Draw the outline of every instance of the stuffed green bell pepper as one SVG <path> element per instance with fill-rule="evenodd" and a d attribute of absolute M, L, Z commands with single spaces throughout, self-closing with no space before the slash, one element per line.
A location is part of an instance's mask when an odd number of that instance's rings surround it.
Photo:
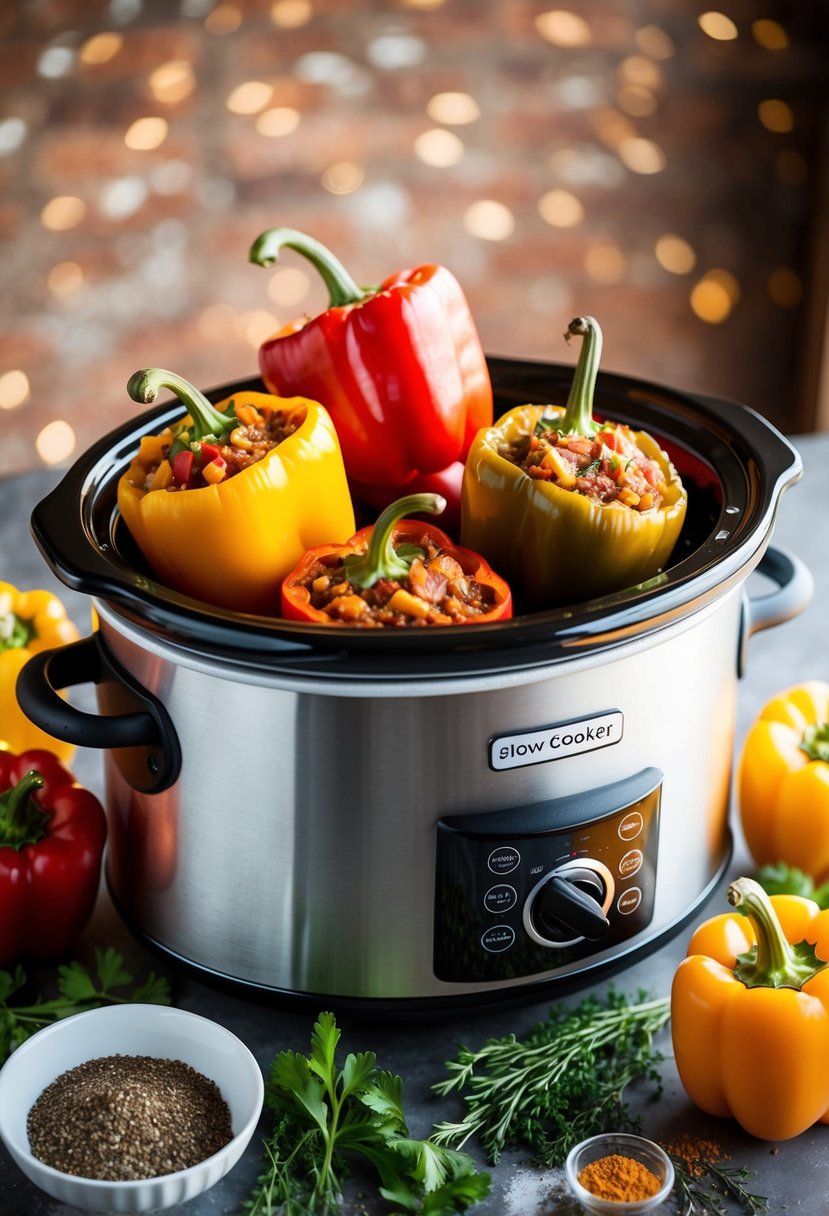
<path fill-rule="evenodd" d="M 619 423 L 593 420 L 593 399 L 602 348 L 601 328 L 593 317 L 578 317 L 571 322 L 565 337 L 580 336 L 583 341 L 566 406 L 528 404 L 508 411 L 493 426 L 479 431 L 467 457 L 463 481 L 461 544 L 478 552 L 507 578 L 527 610 L 539 610 L 574 603 L 636 585 L 657 576 L 665 567 L 678 538 L 686 512 L 687 494 L 670 459 L 652 436 Z"/>

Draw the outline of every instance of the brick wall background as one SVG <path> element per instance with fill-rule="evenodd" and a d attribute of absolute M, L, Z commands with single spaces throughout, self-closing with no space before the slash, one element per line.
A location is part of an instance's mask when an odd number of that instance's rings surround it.
<path fill-rule="evenodd" d="M 825 115 L 826 5 L 764 0 L 730 0 L 718 14 L 691 0 L 587 0 L 562 10 L 543 0 L 274 0 L 15 0 L 0 7 L 0 309 L 0 472 L 67 461 L 134 410 L 123 388 L 139 366 L 163 365 L 206 387 L 256 373 L 257 343 L 294 315 L 322 310 L 326 295 L 315 273 L 291 252 L 270 272 L 247 264 L 247 248 L 262 229 L 282 223 L 305 230 L 333 248 L 359 282 L 375 282 L 399 267 L 435 260 L 449 265 L 464 286 L 488 352 L 571 362 L 562 334 L 572 314 L 593 313 L 604 326 L 606 368 L 749 403 L 788 432 L 811 425 L 805 370 L 810 330 L 824 307 L 815 273 L 821 219 L 820 149 Z"/>

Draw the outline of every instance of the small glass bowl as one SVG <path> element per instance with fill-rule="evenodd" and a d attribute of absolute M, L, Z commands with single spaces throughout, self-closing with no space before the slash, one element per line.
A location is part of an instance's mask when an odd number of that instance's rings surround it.
<path fill-rule="evenodd" d="M 132 1213 L 152 1211 L 181 1204 L 215 1184 L 236 1164 L 253 1136 L 263 1104 L 265 1083 L 255 1058 L 243 1043 L 226 1028 L 199 1015 L 171 1007 L 138 1003 L 105 1007 L 71 1016 L 42 1029 L 14 1050 L 0 1071 L 0 1136 L 14 1161 L 32 1182 L 54 1198 L 78 1208 L 97 1213 Z M 169 1174 L 133 1181 L 97 1180 L 71 1175 L 46 1165 L 31 1153 L 27 1132 L 27 1114 L 42 1091 L 61 1074 L 86 1061 L 109 1055 L 146 1056 L 181 1060 L 216 1083 L 230 1111 L 233 1138 L 216 1153 L 192 1166 Z"/>
<path fill-rule="evenodd" d="M 653 1211 L 666 1200 L 674 1184 L 675 1172 L 671 1160 L 658 1144 L 641 1137 L 624 1133 L 605 1133 L 588 1139 L 575 1146 L 570 1152 L 565 1163 L 565 1175 L 571 1191 L 585 1209 L 596 1216 L 636 1216 Z M 624 1202 L 600 1198 L 583 1187 L 578 1180 L 578 1174 L 591 1163 L 609 1155 L 619 1155 L 632 1158 L 647 1167 L 662 1183 L 657 1193 L 645 1199 Z"/>

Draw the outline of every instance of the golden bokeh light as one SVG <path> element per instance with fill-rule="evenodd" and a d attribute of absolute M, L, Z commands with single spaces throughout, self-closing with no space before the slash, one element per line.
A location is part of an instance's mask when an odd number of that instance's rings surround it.
<path fill-rule="evenodd" d="M 423 162 L 434 167 L 443 168 L 451 167 L 459 162 L 463 156 L 465 149 L 462 140 L 452 132 L 439 128 L 434 128 L 420 134 L 414 141 L 413 147 L 416 156 Z"/>
<path fill-rule="evenodd" d="M 227 340 L 228 335 L 233 332 L 236 318 L 236 313 L 231 305 L 224 303 L 217 303 L 209 306 L 201 312 L 197 320 L 198 333 L 206 340 L 210 342 L 222 342 Z"/>
<path fill-rule="evenodd" d="M 719 41 L 729 41 L 737 38 L 739 31 L 733 20 L 724 13 L 717 11 L 708 11 L 699 16 L 698 23 L 703 32 L 712 39 Z"/>
<path fill-rule="evenodd" d="M 226 108 L 233 113 L 240 115 L 251 115 L 259 113 L 268 106 L 273 96 L 273 86 L 263 81 L 251 80 L 242 83 L 235 87 L 226 99 Z"/>
<path fill-rule="evenodd" d="M 638 47 L 643 53 L 653 59 L 661 60 L 671 58 L 675 53 L 675 46 L 671 36 L 661 27 L 653 24 L 639 28 L 636 32 L 635 40 Z"/>
<path fill-rule="evenodd" d="M 66 231 L 76 227 L 82 222 L 87 212 L 87 205 L 83 200 L 75 196 L 57 196 L 50 200 L 42 209 L 40 219 L 44 228 L 54 232 Z"/>
<path fill-rule="evenodd" d="M 88 65 L 98 65 L 108 62 L 116 56 L 123 47 L 123 36 L 115 32 L 102 32 L 91 37 L 80 47 L 79 56 L 81 62 Z"/>
<path fill-rule="evenodd" d="M 611 286 L 620 283 L 625 277 L 627 270 L 627 260 L 624 254 L 614 243 L 596 243 L 587 250 L 584 261 L 585 271 L 592 280 L 603 285 Z"/>
<path fill-rule="evenodd" d="M 571 192 L 561 189 L 554 189 L 547 192 L 539 199 L 538 206 L 539 213 L 544 221 L 552 226 L 562 228 L 571 228 L 580 225 L 584 218 L 584 209 L 580 200 Z"/>
<path fill-rule="evenodd" d="M 801 278 L 790 268 L 780 267 L 773 270 L 769 278 L 768 290 L 771 300 L 780 307 L 787 308 L 795 308 L 800 304 L 803 298 L 803 284 Z"/>
<path fill-rule="evenodd" d="M 235 4 L 218 4 L 205 18 L 204 25 L 206 32 L 218 36 L 228 35 L 240 28 L 243 20 L 243 13 Z"/>
<path fill-rule="evenodd" d="M 30 383 L 28 377 L 22 369 L 12 369 L 0 374 L 0 410 L 13 410 L 23 405 L 30 397 Z"/>
<path fill-rule="evenodd" d="M 655 247 L 655 255 L 661 267 L 670 273 L 678 275 L 688 274 L 694 269 L 697 260 L 695 251 L 688 241 L 674 234 L 665 234 L 657 240 Z"/>
<path fill-rule="evenodd" d="M 693 311 L 699 319 L 709 324 L 721 324 L 730 316 L 740 296 L 739 284 L 734 275 L 727 270 L 715 269 L 708 272 L 693 287 L 690 294 L 690 304 Z"/>
<path fill-rule="evenodd" d="M 634 117 L 644 117 L 653 113 L 657 107 L 657 100 L 655 96 L 648 88 L 638 85 L 627 85 L 619 90 L 616 100 L 621 110 Z"/>
<path fill-rule="evenodd" d="M 666 165 L 666 157 L 659 145 L 654 141 L 640 137 L 624 139 L 617 149 L 619 157 L 624 165 L 633 172 L 644 175 L 651 175 L 663 171 Z"/>
<path fill-rule="evenodd" d="M 552 10 L 538 14 L 535 18 L 535 26 L 542 37 L 554 45 L 561 47 L 581 47 L 589 45 L 592 41 L 592 30 L 587 21 L 576 13 L 569 10 Z"/>
<path fill-rule="evenodd" d="M 511 210 L 501 202 L 491 199 L 481 199 L 468 206 L 462 216 L 463 227 L 471 235 L 483 240 L 498 242 L 507 239 L 513 234 L 515 227 L 515 219 Z"/>
<path fill-rule="evenodd" d="M 64 420 L 55 420 L 44 427 L 36 437 L 35 446 L 40 459 L 47 465 L 57 465 L 67 460 L 75 450 L 76 442 L 75 432 L 68 422 Z"/>
<path fill-rule="evenodd" d="M 261 135 L 271 138 L 277 138 L 287 136 L 297 129 L 301 120 L 301 115 L 299 111 L 292 107 L 279 106 L 268 109 L 259 114 L 255 122 L 256 129 Z"/>
<path fill-rule="evenodd" d="M 429 99 L 426 108 L 427 113 L 434 122 L 447 125 L 465 125 L 476 121 L 480 116 L 480 108 L 474 98 L 466 92 L 444 92 L 436 94 Z"/>
<path fill-rule="evenodd" d="M 73 261 L 65 261 L 55 265 L 49 272 L 47 278 L 47 285 L 51 294 L 57 298 L 64 298 L 76 293 L 84 284 L 84 274 L 80 265 Z"/>
<path fill-rule="evenodd" d="M 427 11 L 436 9 L 442 7 L 446 0 L 401 0 L 402 7 L 418 10 L 423 10 Z"/>
<path fill-rule="evenodd" d="M 626 84 L 635 85 L 652 90 L 658 89 L 663 84 L 663 76 L 660 67 L 650 59 L 641 55 L 627 57 L 619 66 L 618 72 L 621 81 Z"/>
<path fill-rule="evenodd" d="M 310 0 L 277 0 L 271 5 L 270 15 L 272 22 L 281 28 L 290 29 L 298 28 L 308 23 L 314 14 Z"/>
<path fill-rule="evenodd" d="M 752 33 L 757 43 L 766 50 L 781 51 L 789 48 L 790 40 L 786 30 L 776 21 L 769 19 L 758 19 L 753 22 L 751 27 Z"/>
<path fill-rule="evenodd" d="M 627 117 L 616 110 L 608 107 L 604 107 L 597 110 L 591 117 L 591 121 L 598 137 L 610 148 L 617 149 L 626 140 L 637 138 L 637 130 Z"/>
<path fill-rule="evenodd" d="M 758 105 L 757 110 L 759 119 L 763 127 L 774 133 L 789 133 L 795 128 L 794 114 L 791 108 L 785 101 L 775 98 L 762 100 Z"/>
<path fill-rule="evenodd" d="M 362 166 L 346 161 L 333 163 L 322 173 L 321 182 L 324 189 L 334 194 L 349 194 L 360 188 L 365 178 L 365 171 Z"/>
<path fill-rule="evenodd" d="M 172 60 L 161 65 L 151 73 L 148 84 L 150 92 L 155 99 L 166 104 L 175 104 L 183 100 L 193 92 L 196 82 L 192 67 L 188 60 Z"/>
<path fill-rule="evenodd" d="M 273 315 L 265 310 L 251 310 L 239 314 L 234 321 L 234 329 L 237 335 L 251 347 L 256 349 L 280 328 L 279 323 Z"/>
<path fill-rule="evenodd" d="M 279 269 L 273 273 L 268 282 L 267 291 L 271 300 L 280 307 L 289 308 L 297 307 L 310 293 L 311 283 L 309 275 L 302 268 L 289 266 Z"/>
<path fill-rule="evenodd" d="M 124 142 L 131 150 L 146 151 L 157 149 L 166 140 L 169 130 L 169 126 L 166 120 L 159 116 L 147 116 L 136 120 L 128 129 L 124 137 Z"/>

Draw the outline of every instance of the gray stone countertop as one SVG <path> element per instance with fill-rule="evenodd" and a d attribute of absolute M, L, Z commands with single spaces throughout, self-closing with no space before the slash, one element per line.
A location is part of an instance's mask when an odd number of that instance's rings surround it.
<path fill-rule="evenodd" d="M 571 1004 L 590 991 L 602 995 L 610 983 L 628 995 L 642 989 L 666 995 L 692 929 L 684 928 L 669 944 L 606 981 L 560 997 L 549 987 L 539 999 L 504 1006 L 476 1005 L 461 1012 L 435 1010 L 419 1016 L 337 1014 L 345 1050 L 375 1050 L 380 1066 L 400 1074 L 405 1080 L 405 1105 L 413 1135 L 426 1136 L 434 1123 L 460 1113 L 455 1099 L 438 1097 L 431 1091 L 459 1044 L 478 1047 L 487 1037 L 523 1033 L 543 1019 L 557 998 Z M 772 543 L 794 551 L 810 568 L 816 583 L 814 601 L 797 619 L 759 633 L 750 641 L 747 670 L 738 688 L 737 745 L 764 703 L 775 691 L 806 679 L 829 679 L 824 613 L 829 605 L 829 434 L 795 439 L 806 469 L 803 480 L 782 497 Z M 664 1092 L 656 1102 L 632 1092 L 631 1106 L 642 1113 L 644 1134 L 664 1141 L 682 1132 L 715 1139 L 733 1161 L 752 1170 L 751 1189 L 769 1198 L 769 1211 L 824 1216 L 829 1210 L 829 1126 L 817 1125 L 794 1140 L 777 1145 L 751 1139 L 729 1120 L 716 1120 L 699 1113 L 686 1098 L 670 1056 L 670 1035 L 662 1035 Z M 266 1074 L 277 1051 L 288 1047 L 306 1052 L 316 1009 L 284 1003 L 258 1003 L 243 995 L 214 989 L 161 963 L 129 936 L 103 889 L 93 918 L 75 952 L 89 957 L 95 944 L 118 946 L 137 977 L 151 968 L 171 976 L 175 1004 L 223 1023 L 248 1044 Z M 57 472 L 41 471 L 0 481 L 0 577 L 22 587 L 46 587 L 60 593 L 83 635 L 89 631 L 90 607 L 87 597 L 64 588 L 52 575 L 28 534 L 31 507 L 59 480 Z M 531 1216 L 535 1213 L 576 1212 L 565 1191 L 562 1171 L 536 1168 L 525 1153 L 509 1152 L 493 1170 L 492 1196 L 473 1210 L 484 1216 Z M 175 1209 L 193 1216 L 214 1216 L 239 1212 L 260 1168 L 260 1138 L 257 1134 L 238 1166 L 213 1189 Z M 21 1174 L 0 1145 L 0 1216 L 68 1216 L 77 1211 L 43 1194 Z M 72 767 L 81 781 L 100 793 L 102 786 L 102 761 L 99 753 L 81 751 Z M 364 1186 L 343 1206 L 350 1216 L 388 1211 L 372 1187 Z M 732 809 L 735 851 L 728 875 L 752 872 Z M 722 883 L 697 919 L 725 909 Z M 677 1210 L 670 1198 L 663 1208 L 666 1213 Z M 484 1163 L 473 1142 L 467 1147 Z"/>

